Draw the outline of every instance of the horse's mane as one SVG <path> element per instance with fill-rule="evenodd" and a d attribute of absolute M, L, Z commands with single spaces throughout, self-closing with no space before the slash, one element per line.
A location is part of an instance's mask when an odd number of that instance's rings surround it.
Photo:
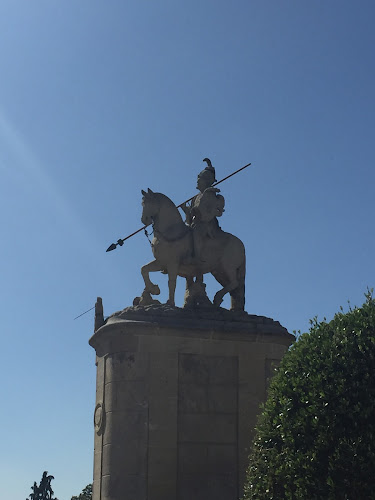
<path fill-rule="evenodd" d="M 176 223 L 180 223 L 180 221 L 182 225 L 186 225 L 183 221 L 182 217 L 178 208 L 170 198 L 162 193 L 153 193 L 153 195 L 156 199 L 156 200 L 159 205 L 159 207 L 164 209 L 164 214 L 168 213 L 168 217 Z"/>
<path fill-rule="evenodd" d="M 169 197 L 162 193 L 156 193 L 155 191 L 154 195 L 160 203 L 166 204 L 177 209 L 176 205 L 174 203 Z"/>

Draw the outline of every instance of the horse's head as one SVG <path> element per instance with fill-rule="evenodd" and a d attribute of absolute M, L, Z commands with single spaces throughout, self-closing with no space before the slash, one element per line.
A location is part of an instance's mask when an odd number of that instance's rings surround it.
<path fill-rule="evenodd" d="M 142 223 L 147 226 L 153 222 L 153 218 L 158 214 L 160 206 L 159 205 L 159 201 L 156 193 L 155 193 L 150 189 L 149 188 L 147 192 L 141 190 L 142 196 L 143 194 L 142 201 L 142 207 L 143 207 L 141 219 Z"/>

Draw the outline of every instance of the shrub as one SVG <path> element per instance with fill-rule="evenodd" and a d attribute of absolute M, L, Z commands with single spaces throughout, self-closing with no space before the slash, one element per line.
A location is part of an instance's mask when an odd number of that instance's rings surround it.
<path fill-rule="evenodd" d="M 74 496 L 70 499 L 73 500 L 92 500 L 92 484 L 89 484 L 83 489 L 79 496 Z"/>
<path fill-rule="evenodd" d="M 350 308 L 346 314 L 341 310 L 330 323 L 312 320 L 310 332 L 301 335 L 284 357 L 276 374 L 271 382 L 268 397 L 259 420 L 248 470 L 244 499 L 375 499 L 375 302 L 370 292 L 366 296 L 366 301 L 361 308 Z"/>

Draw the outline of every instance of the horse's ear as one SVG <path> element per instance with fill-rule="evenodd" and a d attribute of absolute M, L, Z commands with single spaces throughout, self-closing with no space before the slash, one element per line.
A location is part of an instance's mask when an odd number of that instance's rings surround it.
<path fill-rule="evenodd" d="M 149 188 L 148 189 L 148 193 L 150 194 L 154 194 L 152 190 Z"/>
<path fill-rule="evenodd" d="M 142 188 L 141 192 L 143 196 L 146 196 L 147 194 Z"/>

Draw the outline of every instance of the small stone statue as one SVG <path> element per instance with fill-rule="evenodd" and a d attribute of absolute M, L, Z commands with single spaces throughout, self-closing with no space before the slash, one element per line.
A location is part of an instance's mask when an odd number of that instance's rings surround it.
<path fill-rule="evenodd" d="M 32 487 L 32 492 L 29 496 L 30 500 L 58 500 L 55 498 L 53 498 L 54 492 L 51 486 L 51 482 L 55 477 L 51 475 L 48 475 L 48 471 L 44 471 L 38 488 L 36 481 Z"/>
<path fill-rule="evenodd" d="M 96 332 L 100 327 L 104 325 L 105 321 L 104 320 L 104 314 L 103 309 L 102 298 L 101 297 L 97 297 L 97 301 L 95 304 L 95 322 L 94 331 Z"/>

